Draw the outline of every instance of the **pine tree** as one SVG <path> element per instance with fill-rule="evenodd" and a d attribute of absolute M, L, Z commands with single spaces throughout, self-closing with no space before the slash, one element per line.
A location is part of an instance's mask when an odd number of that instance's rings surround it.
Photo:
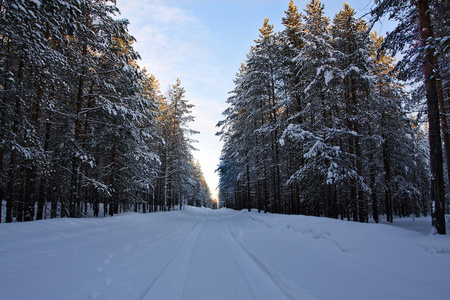
<path fill-rule="evenodd" d="M 224 143 L 218 170 L 220 177 L 220 196 L 228 207 L 238 209 L 254 207 L 274 212 L 310 214 L 320 216 L 339 217 L 367 223 L 371 214 L 377 222 L 380 214 L 386 214 L 391 222 L 393 215 L 426 214 L 427 196 L 424 191 L 428 178 L 426 169 L 422 133 L 411 117 L 406 116 L 404 109 L 407 98 L 400 83 L 394 78 L 397 73 L 393 68 L 393 58 L 386 52 L 376 52 L 383 40 L 374 35 L 369 37 L 365 21 L 355 17 L 355 11 L 347 4 L 335 17 L 331 26 L 320 1 L 312 0 L 307 6 L 302 20 L 292 0 L 283 22 L 285 28 L 282 33 L 276 33 L 266 19 L 260 31 L 260 37 L 255 43 L 235 79 L 235 87 L 227 101 L 229 106 L 224 112 L 225 119 L 218 124 L 220 137 Z"/>
<path fill-rule="evenodd" d="M 221 197 L 226 203 L 227 207 L 238 209 L 242 209 L 241 204 L 241 199 L 237 197 L 239 188 L 239 180 L 236 179 L 241 177 L 241 166 L 243 158 L 248 158 L 248 155 L 241 156 L 239 153 L 245 153 L 240 149 L 242 141 L 251 138 L 254 130 L 253 126 L 254 122 L 247 123 L 247 126 L 244 126 L 245 120 L 250 114 L 248 109 L 252 107 L 246 100 L 247 90 L 244 84 L 247 71 L 245 64 L 241 64 L 241 67 L 234 81 L 235 85 L 235 89 L 231 92 L 232 96 L 227 99 L 227 103 L 231 106 L 222 114 L 227 118 L 216 125 L 222 129 L 215 135 L 220 135 L 224 145 L 222 149 L 218 171 L 220 175 L 220 179 L 219 184 Z"/>
<path fill-rule="evenodd" d="M 145 72 L 140 72 L 135 62 L 138 57 L 132 46 L 134 39 L 128 33 L 128 21 L 114 18 L 118 11 L 117 6 L 98 0 L 76 1 L 45 1 L 41 3 L 30 1 L 3 1 L 1 12 L 5 18 L 0 19 L 1 35 L 1 106 L 0 133 L 2 140 L 0 147 L 1 189 L 0 197 L 6 196 L 7 204 L 6 221 L 26 221 L 48 217 L 44 213 L 46 204 L 50 205 L 50 217 L 65 216 L 80 216 L 87 211 L 88 204 L 93 204 L 95 216 L 99 214 L 99 203 L 104 202 L 105 214 L 108 207 L 111 214 L 144 204 L 154 192 L 151 186 L 155 179 L 159 161 L 155 151 L 159 141 L 155 134 L 159 95 L 153 90 L 152 81 Z"/>
<path fill-rule="evenodd" d="M 332 88 L 336 81 L 335 77 L 333 50 L 331 44 L 331 37 L 328 32 L 329 18 L 324 16 L 324 4 L 314 0 L 309 3 L 305 11 L 304 24 L 300 35 L 304 45 L 294 60 L 298 69 L 298 75 L 297 94 L 301 94 L 303 105 L 297 108 L 296 114 L 292 116 L 290 124 L 284 132 L 283 137 L 284 144 L 293 143 L 293 147 L 301 154 L 302 158 L 295 172 L 290 177 L 290 182 L 298 182 L 301 189 L 305 191 L 305 197 L 310 204 L 303 203 L 304 207 L 310 207 L 309 213 L 319 215 L 323 207 L 328 207 L 327 215 L 333 215 L 337 213 L 336 209 L 331 206 L 332 199 L 327 199 L 322 204 L 323 194 L 316 191 L 326 190 L 328 184 L 334 184 L 333 176 L 337 176 L 336 163 L 333 158 L 337 155 L 336 149 L 333 145 L 335 139 L 332 126 L 339 124 L 333 124 L 331 110 L 336 108 L 337 99 Z"/>
<path fill-rule="evenodd" d="M 350 186 L 349 195 L 349 214 L 354 221 L 368 222 L 368 215 L 366 198 L 367 184 L 365 181 L 363 160 L 364 158 L 362 138 L 366 141 L 373 137 L 367 136 L 367 130 L 372 122 L 370 110 L 370 97 L 374 82 L 372 72 L 374 68 L 370 59 L 370 41 L 366 32 L 367 29 L 364 20 L 354 18 L 355 12 L 348 4 L 344 4 L 344 8 L 334 17 L 332 29 L 335 49 L 340 52 L 337 63 L 342 73 L 341 98 L 344 104 L 344 110 L 345 118 L 343 119 L 344 125 L 348 131 L 348 135 L 345 142 L 346 146 L 343 151 L 349 154 L 349 157 L 354 157 L 349 162 L 353 171 L 349 182 Z"/>
<path fill-rule="evenodd" d="M 178 205 L 182 205 L 187 198 L 187 191 L 192 189 L 192 176 L 191 151 L 196 149 L 192 145 L 194 141 L 189 137 L 198 132 L 188 128 L 188 124 L 195 119 L 191 114 L 193 106 L 185 98 L 185 89 L 181 86 L 181 82 L 178 78 L 176 84 L 172 85 L 169 91 L 168 98 L 169 102 L 164 113 L 163 122 L 162 138 L 165 140 L 160 155 L 162 164 L 161 175 L 163 179 L 162 193 L 164 209 L 170 210 Z"/>
<path fill-rule="evenodd" d="M 383 15 L 389 13 L 391 18 L 396 20 L 400 23 L 395 30 L 389 34 L 386 42 L 386 46 L 392 48 L 394 52 L 401 50 L 410 45 L 412 46 L 405 52 L 405 56 L 399 65 L 405 77 L 410 78 L 422 78 L 426 93 L 429 137 L 430 149 L 431 193 L 430 193 L 434 208 L 433 217 L 433 226 L 435 226 L 438 233 L 445 234 L 445 208 L 442 149 L 441 132 L 441 125 L 439 113 L 439 104 L 437 78 L 436 70 L 439 70 L 435 44 L 435 40 L 431 15 L 437 13 L 432 11 L 431 1 L 425 0 L 419 0 L 417 1 L 378 1 L 376 7 L 372 10 L 373 22 L 377 20 Z M 422 67 L 422 70 L 417 68 Z"/>

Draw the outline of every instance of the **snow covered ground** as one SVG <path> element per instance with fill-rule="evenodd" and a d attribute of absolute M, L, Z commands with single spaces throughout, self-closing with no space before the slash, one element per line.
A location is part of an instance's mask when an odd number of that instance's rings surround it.
<path fill-rule="evenodd" d="M 239 212 L 223 209 L 217 211 L 188 207 L 183 211 L 146 214 L 127 213 L 108 218 L 62 219 L 45 220 L 27 223 L 0 224 L 0 299 L 448 299 L 450 292 L 450 236 L 430 235 L 429 219 L 401 219 L 395 226 L 384 224 L 364 224 L 321 218 Z"/>

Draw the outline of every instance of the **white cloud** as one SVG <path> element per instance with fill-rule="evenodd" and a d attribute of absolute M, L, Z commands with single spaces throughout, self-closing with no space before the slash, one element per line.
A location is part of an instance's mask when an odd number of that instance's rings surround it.
<path fill-rule="evenodd" d="M 214 37 L 209 28 L 190 11 L 176 6 L 175 1 L 150 0 L 146 1 L 130 0 L 118 0 L 117 4 L 122 13 L 122 17 L 130 20 L 129 31 L 137 40 L 135 47 L 142 59 L 139 64 L 159 79 L 162 92 L 166 92 L 170 84 L 174 83 L 179 77 L 187 92 L 186 97 L 195 107 L 192 113 L 197 117 L 191 128 L 200 131 L 200 135 L 193 137 L 200 142 L 195 145 L 199 150 L 194 153 L 194 157 L 199 160 L 209 186 L 214 197 L 217 197 L 218 176 L 214 172 L 217 167 L 221 148 L 221 144 L 215 134 L 216 130 L 215 125 L 221 118 L 221 113 L 225 108 L 225 102 L 228 90 L 232 82 L 219 65 Z M 223 83 L 229 81 L 228 85 Z"/>
<path fill-rule="evenodd" d="M 174 6 L 169 6 L 161 0 L 148 0 L 144 1 L 140 0 L 118 0 L 117 4 L 123 15 L 128 18 L 127 15 L 134 19 L 137 18 L 141 20 L 145 23 L 152 22 L 150 23 L 171 24 L 176 24 L 194 21 L 196 21 L 191 12 L 179 8 Z"/>
<path fill-rule="evenodd" d="M 206 44 L 210 37 L 209 29 L 200 22 L 190 11 L 173 6 L 170 6 L 159 0 L 147 1 L 125 0 L 118 0 L 118 6 L 122 12 L 122 16 L 130 20 L 129 28 L 131 33 L 137 40 L 135 48 L 140 54 L 143 60 L 140 65 L 146 66 L 149 71 L 159 78 L 164 87 L 170 82 L 174 82 L 177 77 L 181 77 L 182 71 L 191 66 L 193 70 L 195 65 L 202 64 L 202 60 L 207 59 L 209 55 Z"/>

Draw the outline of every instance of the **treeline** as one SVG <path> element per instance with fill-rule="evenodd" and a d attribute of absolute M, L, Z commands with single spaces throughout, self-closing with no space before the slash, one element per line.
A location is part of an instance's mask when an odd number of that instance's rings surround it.
<path fill-rule="evenodd" d="M 191 153 L 194 133 L 187 125 L 195 118 L 190 114 L 192 106 L 185 98 L 185 91 L 179 80 L 170 88 L 167 97 L 160 92 L 158 80 L 137 66 L 136 61 L 139 57 L 132 47 L 134 39 L 128 32 L 128 20 L 114 18 L 119 12 L 114 1 L 96 0 L 35 1 L 27 0 L 7 0 L 0 2 L 0 177 L 0 216 L 6 216 L 3 222 L 28 221 L 50 217 L 80 217 L 93 210 L 95 216 L 113 214 L 131 209 L 142 212 L 171 209 L 184 203 L 195 205 L 210 205 L 210 194 L 198 163 L 194 163 Z"/>
<path fill-rule="evenodd" d="M 275 33 L 267 18 L 259 30 L 260 34 L 235 79 L 235 86 L 228 101 L 229 106 L 224 112 L 225 119 L 218 124 L 224 145 L 218 170 L 220 177 L 220 198 L 225 206 L 237 209 L 250 208 L 278 213 L 313 215 L 367 222 L 372 218 L 378 223 L 380 214 L 392 222 L 393 216 L 426 215 L 431 211 L 430 192 L 429 146 L 424 126 L 423 99 L 423 71 L 417 65 L 415 70 L 408 69 L 406 73 L 416 72 L 415 93 L 408 94 L 397 77 L 406 71 L 397 67 L 385 41 L 375 33 L 369 34 L 368 24 L 355 16 L 355 11 L 346 3 L 332 21 L 324 15 L 324 4 L 317 0 L 312 0 L 301 14 L 292 0 L 282 20 L 285 29 Z M 405 42 L 418 47 L 411 38 Z M 448 94 L 441 94 L 448 102 Z M 448 53 L 445 57 L 448 67 Z"/>

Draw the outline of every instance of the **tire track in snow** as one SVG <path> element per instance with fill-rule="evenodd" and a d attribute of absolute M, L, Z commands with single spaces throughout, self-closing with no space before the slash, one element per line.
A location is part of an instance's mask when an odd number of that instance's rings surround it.
<path fill-rule="evenodd" d="M 269 266 L 260 259 L 239 241 L 235 235 L 231 230 L 228 224 L 224 223 L 225 226 L 230 236 L 233 240 L 237 247 L 241 249 L 249 259 L 259 267 L 262 272 L 266 274 L 277 287 L 284 294 L 287 299 L 316 299 L 316 298 L 303 289 L 299 288 L 294 284 L 286 277 Z M 240 228 L 239 233 L 243 232 Z"/>
<path fill-rule="evenodd" d="M 194 247 L 193 245 L 192 251 L 189 251 L 189 253 L 188 257 L 189 261 L 184 271 L 183 285 L 182 294 L 181 292 L 182 297 L 179 299 L 184 298 L 184 297 L 187 286 L 186 285 L 188 273 L 191 268 L 192 262 L 192 260 L 198 244 L 198 241 L 200 233 L 200 228 L 197 233 L 196 232 Z"/>
<path fill-rule="evenodd" d="M 181 299 L 185 289 L 185 284 L 192 258 L 197 242 L 201 230 L 202 224 L 197 222 L 189 234 L 184 239 L 181 245 L 173 257 L 160 271 L 155 278 L 147 287 L 140 297 L 140 300 L 145 299 L 147 295 L 149 295 L 150 291 L 154 291 L 154 295 L 163 295 L 168 299 Z M 182 286 L 181 290 L 173 289 L 174 286 Z"/>
<path fill-rule="evenodd" d="M 240 272 L 251 292 L 254 299 L 295 299 L 280 282 L 275 272 L 271 270 L 245 248 L 238 242 L 227 224 L 221 220 L 217 220 L 223 224 L 222 236 L 226 239 L 226 244 L 229 252 L 237 268 Z M 262 275 L 260 279 L 265 282 L 257 282 L 256 289 L 254 284 L 255 278 L 253 277 L 254 273 L 243 268 L 242 264 L 246 264 L 249 269 L 255 270 Z M 261 287 L 264 287 L 264 291 L 260 291 Z M 270 290 L 272 294 L 267 293 Z"/>

